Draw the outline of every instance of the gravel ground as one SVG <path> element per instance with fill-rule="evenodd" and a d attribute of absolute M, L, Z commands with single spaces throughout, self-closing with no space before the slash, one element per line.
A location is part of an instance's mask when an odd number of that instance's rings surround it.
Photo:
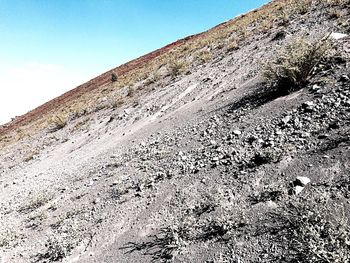
<path fill-rule="evenodd" d="M 252 36 L 237 50 L 228 53 L 218 50 L 213 60 L 173 79 L 168 78 L 150 85 L 121 107 L 101 110 L 75 119 L 62 129 L 52 132 L 45 129 L 0 151 L 0 262 L 238 262 L 333 262 L 325 259 L 339 256 L 339 262 L 349 262 L 349 252 L 336 250 L 336 244 L 343 248 L 337 233 L 338 222 L 349 218 L 350 124 L 350 75 L 349 71 L 350 39 L 346 37 L 335 41 L 340 55 L 317 73 L 308 86 L 285 96 L 278 95 L 270 91 L 261 74 L 261 62 L 271 58 L 290 41 L 305 34 L 310 39 L 332 32 L 344 31 L 337 20 L 322 15 L 324 11 L 314 7 L 313 11 L 291 20 L 281 39 L 275 40 L 281 28 L 275 28 L 266 33 Z M 330 241 L 322 236 L 318 239 L 305 230 L 323 224 L 324 214 L 328 220 L 325 229 L 331 229 L 336 241 Z M 315 216 L 314 222 L 310 219 L 292 224 L 306 211 Z M 312 251 L 315 245 L 318 258 L 306 258 L 305 250 Z M 321 249 L 333 243 L 332 254 L 323 255 Z M 300 242 L 300 238 L 308 237 L 308 243 Z"/>

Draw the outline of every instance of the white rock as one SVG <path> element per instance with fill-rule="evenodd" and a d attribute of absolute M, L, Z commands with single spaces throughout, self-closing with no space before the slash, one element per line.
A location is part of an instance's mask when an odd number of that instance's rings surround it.
<path fill-rule="evenodd" d="M 241 135 L 241 131 L 237 130 L 235 130 L 232 132 L 236 135 Z"/>
<path fill-rule="evenodd" d="M 295 194 L 297 195 L 301 193 L 303 191 L 304 187 L 300 186 L 295 186 L 294 191 L 295 189 Z"/>
<path fill-rule="evenodd" d="M 274 209 L 278 207 L 278 205 L 274 202 L 270 200 L 266 202 L 266 206 L 270 208 L 273 208 Z"/>
<path fill-rule="evenodd" d="M 276 133 L 276 135 L 282 135 L 284 133 L 280 130 L 278 130 L 274 133 Z"/>
<path fill-rule="evenodd" d="M 335 40 L 337 40 L 347 37 L 348 35 L 346 34 L 334 32 L 333 31 L 330 35 L 330 39 L 331 38 Z"/>
<path fill-rule="evenodd" d="M 288 116 L 290 115 L 287 116 L 282 119 L 282 121 L 285 125 L 286 124 L 292 119 L 292 116 Z"/>
<path fill-rule="evenodd" d="M 296 182 L 297 180 L 301 185 L 305 186 L 312 181 L 307 177 L 303 176 L 299 176 L 296 178 Z"/>

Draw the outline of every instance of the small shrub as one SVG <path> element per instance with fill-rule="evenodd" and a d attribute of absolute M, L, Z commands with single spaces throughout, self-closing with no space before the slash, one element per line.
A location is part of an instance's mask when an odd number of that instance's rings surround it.
<path fill-rule="evenodd" d="M 203 51 L 199 52 L 196 56 L 196 59 L 201 63 L 206 63 L 212 59 L 212 54 L 208 51 Z"/>
<path fill-rule="evenodd" d="M 59 114 L 54 116 L 49 120 L 49 122 L 52 126 L 51 131 L 53 132 L 59 130 L 63 128 L 67 125 L 68 121 L 68 117 L 62 114 Z"/>
<path fill-rule="evenodd" d="M 26 220 L 25 220 L 27 229 L 28 228 L 35 229 L 41 225 L 43 221 L 47 218 L 47 215 L 43 212 L 35 212 L 31 214 L 30 214 Z"/>
<path fill-rule="evenodd" d="M 236 33 L 237 37 L 241 40 L 243 41 L 244 40 L 248 38 L 251 34 L 251 32 L 247 30 L 248 29 L 244 26 L 237 28 Z"/>
<path fill-rule="evenodd" d="M 160 73 L 157 71 L 153 73 L 150 77 L 146 79 L 145 84 L 147 86 L 154 83 L 159 81 L 161 77 Z"/>
<path fill-rule="evenodd" d="M 174 78 L 175 77 L 186 71 L 186 70 L 188 66 L 186 62 L 182 60 L 178 60 L 174 59 L 175 60 L 170 61 L 169 66 L 170 75 Z"/>
<path fill-rule="evenodd" d="M 37 260 L 36 262 L 40 261 L 49 262 L 60 261 L 71 254 L 72 250 L 83 240 L 85 235 L 82 230 L 82 228 L 77 221 L 72 219 L 74 217 L 67 212 L 66 218 L 60 221 L 55 225 L 55 229 L 46 240 L 45 245 L 46 251 L 39 253 L 34 256 Z M 73 213 L 75 216 L 78 211 L 73 211 Z"/>
<path fill-rule="evenodd" d="M 64 258 L 69 255 L 72 250 L 75 246 L 69 242 L 62 238 L 57 236 L 51 236 L 47 241 L 45 245 L 46 249 L 47 249 L 45 253 L 35 255 L 38 260 L 38 261 L 43 260 L 49 260 L 49 262 L 58 261 L 62 260 Z"/>
<path fill-rule="evenodd" d="M 345 215 L 333 212 L 323 204 L 316 203 L 315 201 L 302 200 L 301 202 L 295 201 L 288 203 L 286 207 L 281 208 L 273 215 L 276 228 L 274 230 L 279 237 L 279 246 L 281 246 L 284 252 L 283 258 L 284 262 L 316 263 L 337 262 L 349 262 L 350 258 L 350 228 Z"/>
<path fill-rule="evenodd" d="M 342 16 L 340 10 L 336 9 L 331 9 L 329 13 L 329 17 L 332 19 L 337 19 L 341 17 Z"/>
<path fill-rule="evenodd" d="M 39 153 L 39 151 L 38 150 L 34 150 L 28 153 L 28 154 L 24 159 L 25 162 L 28 162 L 34 159 L 34 157 L 38 155 Z"/>
<path fill-rule="evenodd" d="M 127 91 L 127 92 L 126 96 L 129 97 L 133 97 L 135 94 L 135 89 L 133 87 L 129 87 Z"/>
<path fill-rule="evenodd" d="M 259 193 L 252 194 L 249 198 L 251 203 L 253 204 L 257 204 L 261 202 L 265 202 L 272 201 L 274 202 L 279 201 L 286 195 L 287 195 L 287 189 L 280 185 L 267 185 L 269 186 L 265 186 L 263 190 Z"/>
<path fill-rule="evenodd" d="M 330 4 L 335 5 L 333 6 L 339 5 L 341 6 L 350 5 L 350 0 L 328 0 Z"/>
<path fill-rule="evenodd" d="M 118 79 L 117 75 L 114 73 L 112 73 L 111 80 L 112 82 L 116 82 Z"/>
<path fill-rule="evenodd" d="M 28 203 L 20 208 L 18 211 L 21 212 L 29 212 L 33 211 L 38 208 L 44 205 L 53 198 L 52 197 L 52 196 L 45 192 L 39 192 L 32 194 L 32 196 L 30 198 Z"/>
<path fill-rule="evenodd" d="M 6 247 L 10 244 L 10 240 L 11 241 L 9 237 L 10 235 L 9 230 L 5 231 L 0 233 L 0 247 Z"/>
<path fill-rule="evenodd" d="M 0 248 L 5 247 L 10 247 L 12 244 L 14 242 L 21 237 L 21 235 L 8 228 L 5 229 L 1 228 L 0 231 Z M 1 256 L 0 258 L 1 260 Z"/>
<path fill-rule="evenodd" d="M 122 98 L 118 98 L 114 100 L 111 102 L 111 107 L 114 109 L 121 107 L 124 103 L 125 105 L 125 100 Z"/>
<path fill-rule="evenodd" d="M 227 47 L 227 52 L 229 53 L 238 49 L 239 49 L 239 45 L 237 41 L 234 39 L 230 41 Z"/>
<path fill-rule="evenodd" d="M 260 30 L 264 33 L 266 33 L 270 31 L 273 27 L 273 21 L 267 20 L 263 20 L 260 25 Z"/>
<path fill-rule="evenodd" d="M 309 10 L 311 6 L 312 1 L 310 0 L 300 0 L 296 1 L 291 4 L 291 9 L 292 7 L 293 12 L 303 15 L 307 13 Z"/>
<path fill-rule="evenodd" d="M 281 26 L 287 26 L 290 22 L 290 17 L 288 13 L 289 12 L 287 12 L 284 10 L 282 10 L 278 18 L 278 24 Z"/>
<path fill-rule="evenodd" d="M 315 73 L 315 69 L 326 56 L 332 46 L 327 37 L 312 43 L 306 41 L 303 39 L 298 39 L 286 47 L 279 55 L 276 59 L 265 65 L 264 76 L 268 83 L 269 83 L 276 87 L 282 93 L 288 93 L 304 86 L 308 83 L 310 79 Z"/>

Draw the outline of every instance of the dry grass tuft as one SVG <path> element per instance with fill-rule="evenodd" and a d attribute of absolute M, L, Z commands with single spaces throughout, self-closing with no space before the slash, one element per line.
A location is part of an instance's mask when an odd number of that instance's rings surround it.
<path fill-rule="evenodd" d="M 50 118 L 48 122 L 51 127 L 50 129 L 53 133 L 54 132 L 63 128 L 67 125 L 68 121 L 68 116 L 66 114 L 60 113 L 56 115 L 55 115 Z"/>
<path fill-rule="evenodd" d="M 315 73 L 315 69 L 327 55 L 327 53 L 331 50 L 332 44 L 327 37 L 313 42 L 309 42 L 303 39 L 298 39 L 290 44 L 273 60 L 265 65 L 264 75 L 267 82 L 276 87 L 282 93 L 288 93 L 304 86 L 308 83 L 310 79 Z"/>
<path fill-rule="evenodd" d="M 273 231 L 278 237 L 278 245 L 284 250 L 283 262 L 318 263 L 335 262 L 349 262 L 350 258 L 350 228 L 348 222 L 344 213 L 335 213 L 325 206 L 314 201 L 302 200 L 295 200 L 284 207 L 279 209 L 273 215 L 274 222 Z"/>
<path fill-rule="evenodd" d="M 27 213 L 35 210 L 39 208 L 47 203 L 52 199 L 52 195 L 51 195 L 44 191 L 40 191 L 40 192 L 33 193 L 29 198 L 29 199 L 28 203 L 19 208 L 18 211 L 19 212 Z"/>
<path fill-rule="evenodd" d="M 170 61 L 168 65 L 169 72 L 172 78 L 174 78 L 179 75 L 183 73 L 185 73 L 188 68 L 188 64 L 186 61 L 182 60 L 179 59 L 179 60 L 174 59 Z"/>
<path fill-rule="evenodd" d="M 212 55 L 210 51 L 204 50 L 197 53 L 196 58 L 197 61 L 202 64 L 205 63 L 209 62 L 212 58 Z"/>

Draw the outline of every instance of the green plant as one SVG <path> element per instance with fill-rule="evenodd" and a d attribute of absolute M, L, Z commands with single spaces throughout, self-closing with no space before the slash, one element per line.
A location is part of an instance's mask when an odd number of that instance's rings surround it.
<path fill-rule="evenodd" d="M 309 42 L 303 39 L 298 39 L 290 44 L 273 60 L 265 65 L 264 76 L 268 83 L 269 83 L 276 87 L 282 93 L 288 93 L 296 89 L 301 88 L 307 84 L 315 72 L 315 69 L 326 56 L 332 46 L 331 42 L 327 37 L 313 42 Z"/>

